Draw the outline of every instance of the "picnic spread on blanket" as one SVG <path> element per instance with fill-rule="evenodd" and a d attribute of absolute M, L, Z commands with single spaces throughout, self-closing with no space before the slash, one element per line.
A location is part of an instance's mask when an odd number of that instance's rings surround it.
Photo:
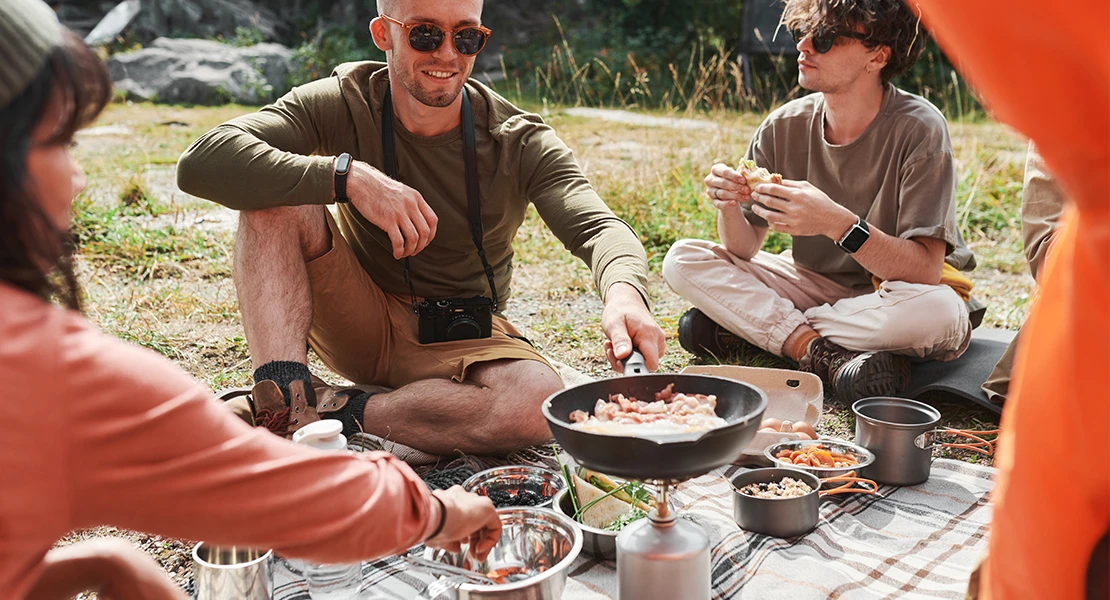
<path fill-rule="evenodd" d="M 936 428 L 942 415 L 930 405 L 902 398 L 866 398 L 851 406 L 856 419 L 855 441 L 819 438 L 790 425 L 795 420 L 819 421 L 823 394 L 816 375 L 794 371 L 743 367 L 691 367 L 679 374 L 650 374 L 633 358 L 622 376 L 579 384 L 552 395 L 542 407 L 558 446 L 517 452 L 503 459 L 466 457 L 464 487 L 495 501 L 504 531 L 494 551 L 483 561 L 461 553 L 418 547 L 401 556 L 361 565 L 361 588 L 350 598 L 462 598 L 671 599 L 881 597 L 962 598 L 986 544 L 994 469 L 931 456 L 933 447 L 954 446 L 985 454 L 993 453 L 992 432 L 967 432 Z M 283 600 L 307 600 L 320 594 L 306 582 L 303 562 L 273 558 L 273 587 L 260 596 Z M 426 472 L 428 484 L 448 486 L 459 481 L 436 477 L 461 468 L 456 463 Z M 950 436 L 968 441 L 943 443 Z"/>

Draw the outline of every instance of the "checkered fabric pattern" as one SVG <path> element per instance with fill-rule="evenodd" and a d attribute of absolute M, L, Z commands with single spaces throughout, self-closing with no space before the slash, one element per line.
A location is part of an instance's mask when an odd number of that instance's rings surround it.
<path fill-rule="evenodd" d="M 683 484 L 674 497 L 682 516 L 702 525 L 711 536 L 712 586 L 715 600 L 734 598 L 784 599 L 867 598 L 964 598 L 969 577 L 986 548 L 991 511 L 989 500 L 995 469 L 940 458 L 933 463 L 930 479 L 923 485 L 902 488 L 881 486 L 881 496 L 834 496 L 822 501 L 819 527 L 805 536 L 785 540 L 744 532 L 733 522 L 729 477 L 743 469 L 731 465 Z M 364 598 L 419 599 L 435 578 L 410 569 L 396 557 L 364 565 Z M 616 563 L 580 556 L 571 569 L 563 600 L 605 600 L 617 598 Z M 275 600 L 309 600 L 303 578 L 279 559 L 275 569 Z M 473 468 L 484 468 L 505 464 L 556 465 L 551 448 L 535 448 L 500 459 L 466 459 Z M 458 468 L 457 463 L 434 468 Z"/>

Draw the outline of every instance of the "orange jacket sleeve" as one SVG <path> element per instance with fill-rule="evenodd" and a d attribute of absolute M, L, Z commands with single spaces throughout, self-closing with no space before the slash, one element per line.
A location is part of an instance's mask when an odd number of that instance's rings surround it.
<path fill-rule="evenodd" d="M 1105 0 L 1080 0 L 1056 5 L 1028 0 L 915 0 L 937 39 L 997 117 L 1032 138 L 1074 204 L 1068 211 L 1041 283 L 1041 295 L 1025 328 L 1015 366 L 1014 395 L 1007 403 L 1002 420 L 990 548 L 981 590 L 985 598 L 1085 598 L 1085 580 L 1094 545 L 1107 531 L 1110 520 L 1110 334 L 1110 32 L 1110 4 Z M 1108 565 L 1094 565 L 1105 574 Z"/>

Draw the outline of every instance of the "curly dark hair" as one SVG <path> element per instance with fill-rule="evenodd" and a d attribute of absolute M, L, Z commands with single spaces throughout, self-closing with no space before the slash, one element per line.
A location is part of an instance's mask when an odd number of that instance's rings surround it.
<path fill-rule="evenodd" d="M 920 23 L 920 14 L 901 0 L 787 0 L 782 21 L 788 30 L 836 32 L 853 31 L 860 27 L 867 38 L 861 42 L 870 49 L 883 45 L 890 46 L 891 54 L 887 64 L 880 73 L 884 83 L 910 70 L 925 49 L 925 34 Z"/>
<path fill-rule="evenodd" d="M 31 149 L 33 129 L 43 118 L 54 94 L 60 95 L 65 112 L 60 125 L 52 134 L 51 142 L 71 142 L 76 131 L 93 121 L 111 98 L 111 81 L 103 62 L 84 42 L 70 31 L 64 30 L 61 43 L 52 53 L 43 67 L 26 88 L 6 106 L 0 108 L 0 281 L 76 310 L 81 308 L 80 290 L 73 269 L 74 244 L 68 231 L 60 231 L 52 224 L 45 211 L 29 189 L 27 174 L 27 160 Z"/>

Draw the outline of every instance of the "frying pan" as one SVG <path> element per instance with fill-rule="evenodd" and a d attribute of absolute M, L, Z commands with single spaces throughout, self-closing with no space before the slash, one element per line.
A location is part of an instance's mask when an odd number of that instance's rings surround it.
<path fill-rule="evenodd" d="M 767 404 L 766 394 L 755 386 L 734 380 L 704 375 L 680 374 L 648 374 L 641 354 L 635 350 L 625 364 L 625 376 L 591 382 L 556 392 L 543 403 L 542 410 L 557 442 L 584 467 L 604 474 L 642 481 L 662 480 L 681 481 L 706 473 L 715 468 L 735 461 L 755 434 Z M 574 427 L 568 416 L 577 409 L 592 414 L 598 399 L 608 399 L 610 394 L 623 394 L 628 398 L 650 399 L 672 382 L 675 392 L 690 394 L 711 394 L 717 397 L 716 414 L 726 421 L 728 425 L 713 429 L 686 433 L 644 436 L 616 436 L 584 431 Z"/>

